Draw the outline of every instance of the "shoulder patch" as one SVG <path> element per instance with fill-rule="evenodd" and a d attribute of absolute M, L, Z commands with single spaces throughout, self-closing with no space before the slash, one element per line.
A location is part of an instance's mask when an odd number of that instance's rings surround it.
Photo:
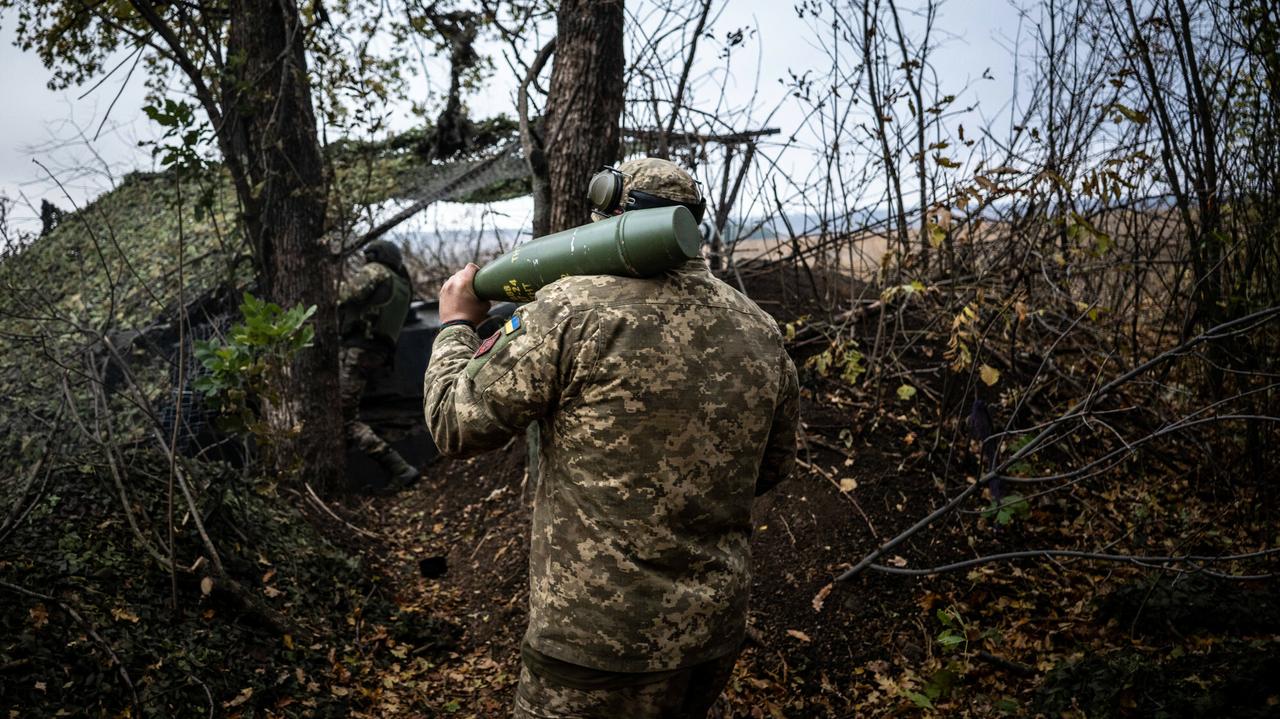
<path fill-rule="evenodd" d="M 499 355 L 504 348 L 525 331 L 526 326 L 522 319 L 519 315 L 512 315 L 506 323 L 478 346 L 466 369 L 469 378 L 474 379 L 479 371 L 495 356 Z"/>
<path fill-rule="evenodd" d="M 502 332 L 495 332 L 480 344 L 473 355 L 473 358 L 477 358 L 481 357 L 493 349 L 502 335 Z"/>

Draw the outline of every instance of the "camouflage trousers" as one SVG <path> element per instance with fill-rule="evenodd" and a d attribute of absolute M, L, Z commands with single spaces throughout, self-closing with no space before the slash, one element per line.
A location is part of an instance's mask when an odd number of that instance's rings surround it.
<path fill-rule="evenodd" d="M 572 682 L 572 686 L 559 679 L 541 675 L 531 670 L 527 663 L 522 665 L 513 710 L 513 719 L 702 719 L 712 716 L 721 716 L 720 712 L 709 714 L 730 677 L 738 655 L 736 651 L 729 655 L 684 669 L 643 675 L 591 671 L 593 681 L 586 683 Z"/>
<path fill-rule="evenodd" d="M 386 363 L 386 354 L 378 350 L 360 347 L 342 347 L 340 355 L 341 386 L 340 390 L 345 432 L 348 446 L 355 447 L 377 461 L 393 475 L 407 466 L 402 457 L 358 417 L 359 405 L 370 377 Z"/>

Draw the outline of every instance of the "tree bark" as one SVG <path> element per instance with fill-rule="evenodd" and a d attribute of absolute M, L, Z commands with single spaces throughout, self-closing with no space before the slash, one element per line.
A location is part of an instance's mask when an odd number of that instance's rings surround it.
<path fill-rule="evenodd" d="M 275 428 L 287 431 L 281 443 L 272 449 L 278 471 L 303 471 L 313 486 L 332 489 L 342 475 L 345 455 L 339 397 L 337 320 L 335 304 L 338 265 L 326 239 L 326 174 L 317 133 L 303 42 L 304 32 L 295 0 L 234 0 L 228 39 L 228 56 L 243 61 L 231 64 L 223 94 L 226 146 L 236 153 L 249 178 L 250 197 L 242 197 L 246 229 L 255 248 L 264 292 L 271 300 L 286 308 L 298 304 L 316 307 L 314 346 L 301 352 L 284 376 L 280 400 L 269 407 L 268 419 Z"/>
<path fill-rule="evenodd" d="M 517 102 L 522 149 L 530 172 L 534 207 L 532 235 L 536 238 L 548 234 L 550 225 L 549 219 L 550 193 L 547 164 L 541 128 L 535 127 L 529 116 L 529 87 L 536 82 L 537 77 L 554 51 L 556 40 L 553 36 L 537 54 L 518 90 Z"/>
<path fill-rule="evenodd" d="M 590 220 L 590 209 L 586 196 L 586 187 L 591 175 L 602 166 L 614 162 L 619 154 L 619 121 L 624 99 L 623 0 L 563 0 L 557 14 L 557 39 L 545 115 L 544 145 L 549 187 L 548 232 L 554 232 L 582 224 Z"/>

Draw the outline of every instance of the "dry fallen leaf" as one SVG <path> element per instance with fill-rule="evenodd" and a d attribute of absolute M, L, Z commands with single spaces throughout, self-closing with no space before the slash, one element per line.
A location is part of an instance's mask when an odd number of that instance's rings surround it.
<path fill-rule="evenodd" d="M 907 566 L 907 560 L 899 555 L 896 555 L 889 559 L 887 563 L 895 567 L 901 568 Z"/>
<path fill-rule="evenodd" d="M 833 583 L 828 583 L 812 598 L 812 605 L 815 612 L 821 612 L 827 597 L 833 589 Z"/>
<path fill-rule="evenodd" d="M 246 702 L 253 694 L 253 689 L 249 687 L 242 690 L 235 698 L 223 703 L 223 708 L 230 708 L 238 706 Z"/>
<path fill-rule="evenodd" d="M 209 595 L 212 591 L 215 583 L 211 577 L 205 576 L 200 583 L 200 588 L 203 595 Z"/>
<path fill-rule="evenodd" d="M 46 607 L 42 603 L 38 603 L 29 609 L 29 614 L 33 628 L 38 629 L 48 623 L 48 612 Z"/>
<path fill-rule="evenodd" d="M 785 633 L 803 642 L 807 643 L 812 641 L 808 635 L 800 630 L 788 629 Z"/>
<path fill-rule="evenodd" d="M 856 480 L 851 478 L 840 479 L 839 485 L 840 491 L 847 493 L 857 488 L 858 484 Z"/>
<path fill-rule="evenodd" d="M 991 386 L 995 385 L 999 380 L 1001 375 L 999 370 L 984 363 L 979 369 L 980 378 L 986 385 Z"/>
<path fill-rule="evenodd" d="M 140 620 L 139 616 L 122 607 L 112 608 L 111 613 L 116 620 L 127 621 L 134 623 L 138 623 Z"/>

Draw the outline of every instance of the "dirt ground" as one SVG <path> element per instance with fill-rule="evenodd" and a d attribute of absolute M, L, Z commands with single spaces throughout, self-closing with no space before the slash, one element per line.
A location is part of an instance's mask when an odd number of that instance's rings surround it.
<path fill-rule="evenodd" d="M 723 717 L 1002 716 L 1280 716 L 1280 696 L 1269 673 L 1280 666 L 1280 616 L 1274 583 L 1179 585 L 1138 567 L 1061 561 L 996 564 L 925 579 L 869 572 L 839 586 L 832 582 L 844 569 L 974 481 L 978 468 L 977 448 L 964 437 L 964 401 L 874 404 L 864 391 L 811 371 L 803 360 L 820 345 L 800 349 L 803 433 L 796 474 L 755 504 L 753 541 L 754 575 L 748 643 L 717 710 Z M 392 676 L 373 677 L 372 716 L 507 716 L 512 699 L 527 611 L 528 484 L 522 438 L 503 449 L 467 460 L 442 460 L 428 467 L 418 487 L 365 503 L 358 520 L 388 537 L 377 561 L 396 584 L 400 608 L 446 624 L 446 651 L 419 652 L 409 641 L 388 646 L 404 662 Z M 1216 477 L 1225 467 L 1185 465 L 1172 474 L 1167 464 L 1123 467 L 1127 481 L 1072 489 L 1071 497 L 1031 502 L 1025 516 L 1002 527 L 976 512 L 953 514 L 884 558 L 886 565 L 920 567 L 1002 550 L 1075 546 L 1085 537 L 1119 530 L 1142 542 L 1208 517 L 1240 546 L 1265 545 L 1271 535 L 1248 502 L 1219 505 Z M 777 285 L 757 280 L 752 292 L 764 308 L 796 307 L 797 277 L 776 276 Z M 1190 587 L 1207 607 L 1238 607 L 1228 618 L 1213 609 L 1188 616 L 1184 600 L 1154 601 Z M 936 363 L 942 349 L 915 345 L 920 364 Z M 1052 457 L 1033 470 L 1053 470 Z"/>

